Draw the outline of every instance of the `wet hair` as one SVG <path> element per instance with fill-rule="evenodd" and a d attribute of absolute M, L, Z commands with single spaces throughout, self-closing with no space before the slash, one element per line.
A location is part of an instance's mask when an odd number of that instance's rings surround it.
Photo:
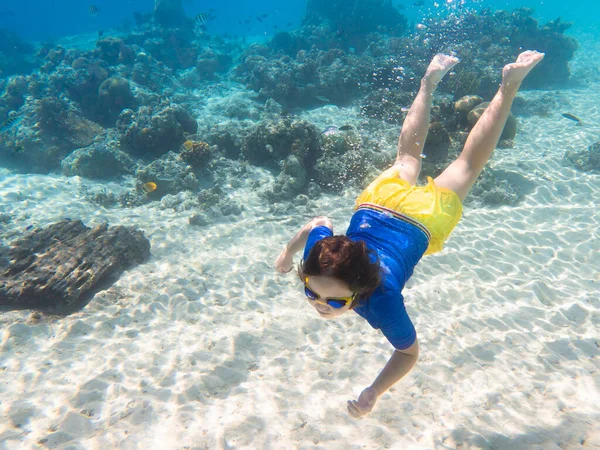
<path fill-rule="evenodd" d="M 368 249 L 364 241 L 352 241 L 346 236 L 340 235 L 325 238 L 316 242 L 305 259 L 298 265 L 298 275 L 304 283 L 305 276 L 322 276 L 334 278 L 347 284 L 351 290 L 358 294 L 349 308 L 354 309 L 361 301 L 366 301 L 381 283 L 380 264 L 376 253 Z"/>

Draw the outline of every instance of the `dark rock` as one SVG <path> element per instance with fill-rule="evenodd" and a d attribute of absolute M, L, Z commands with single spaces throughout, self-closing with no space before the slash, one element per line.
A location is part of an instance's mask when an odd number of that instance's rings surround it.
<path fill-rule="evenodd" d="M 156 190 L 148 194 L 148 198 L 153 200 L 158 199 L 168 194 L 175 194 L 187 190 L 197 190 L 199 183 L 191 167 L 178 155 L 173 152 L 169 152 L 150 164 L 138 170 L 136 174 L 140 186 L 149 182 L 154 182 L 157 186 Z"/>
<path fill-rule="evenodd" d="M 242 148 L 243 155 L 253 164 L 277 167 L 279 162 L 291 154 L 295 154 L 303 163 L 306 158 L 314 160 L 319 146 L 318 138 L 319 134 L 314 125 L 302 120 L 294 121 L 285 120 L 259 124 L 255 130 L 246 136 Z"/>
<path fill-rule="evenodd" d="M 135 164 L 129 155 L 119 149 L 119 143 L 115 136 L 111 136 L 110 132 L 106 138 L 87 147 L 74 150 L 74 151 L 61 161 L 62 173 L 70 177 L 76 175 L 89 178 L 98 179 L 113 179 L 128 174 L 132 174 L 135 169 Z"/>
<path fill-rule="evenodd" d="M 111 284 L 121 275 L 123 271 L 147 260 L 150 255 L 150 243 L 141 232 L 129 227 L 118 226 L 109 228 L 107 223 L 91 228 L 87 227 L 79 220 L 65 220 L 51 225 L 44 229 L 37 229 L 28 235 L 11 243 L 9 251 L 10 266 L 0 275 L 0 310 L 10 310 L 33 309 L 54 314 L 66 315 L 77 311 L 86 306 L 95 293 Z"/>
<path fill-rule="evenodd" d="M 134 60 L 135 56 L 131 48 L 128 46 L 120 39 L 112 37 L 107 37 L 97 41 L 97 45 L 100 57 L 110 65 L 115 65 L 119 63 L 131 64 Z"/>
<path fill-rule="evenodd" d="M 129 83 L 126 79 L 118 77 L 112 77 L 107 79 L 99 86 L 98 93 L 98 115 L 101 123 L 108 125 L 113 125 L 121 111 L 125 109 L 136 109 L 136 101 L 130 89 Z"/>
<path fill-rule="evenodd" d="M 196 70 L 202 80 L 212 80 L 217 73 L 223 72 L 229 68 L 232 62 L 232 59 L 230 55 L 225 53 L 218 53 L 212 50 L 206 50 L 198 56 L 196 63 Z"/>
<path fill-rule="evenodd" d="M 200 141 L 194 141 L 188 140 L 184 145 L 180 155 L 181 158 L 195 169 L 202 169 L 211 160 L 211 148 L 206 142 Z"/>
<path fill-rule="evenodd" d="M 136 156 L 157 157 L 171 150 L 178 149 L 185 140 L 184 133 L 194 134 L 197 130 L 197 124 L 194 118 L 184 108 L 176 106 L 169 106 L 159 110 L 152 107 L 142 107 L 134 114 L 133 119 L 125 131 L 121 141 L 124 149 L 129 151 Z"/>
<path fill-rule="evenodd" d="M 282 169 L 276 180 L 272 191 L 269 191 L 265 196 L 271 201 L 276 201 L 291 200 L 301 193 L 305 191 L 307 179 L 307 173 L 305 168 L 296 156 L 290 154 L 281 164 Z"/>
<path fill-rule="evenodd" d="M 487 167 L 480 175 L 466 199 L 465 204 L 469 204 L 479 206 L 489 206 L 516 205 L 522 200 L 524 196 L 531 192 L 535 187 L 534 183 L 519 173 L 501 170 L 493 170 Z"/>
<path fill-rule="evenodd" d="M 430 123 L 429 130 L 424 146 L 424 153 L 428 159 L 432 159 L 437 161 L 445 159 L 448 155 L 448 152 L 451 141 L 449 133 L 440 122 L 435 121 Z"/>
<path fill-rule="evenodd" d="M 203 213 L 199 213 L 201 214 L 195 214 L 189 218 L 189 224 L 192 226 L 206 226 L 211 224 L 211 221 L 209 220 L 207 215 Z"/>
<path fill-rule="evenodd" d="M 600 173 L 600 142 L 596 142 L 590 146 L 587 150 L 576 152 L 567 151 L 563 159 L 563 163 L 570 166 L 574 167 L 579 170 L 587 172 L 595 172 Z"/>

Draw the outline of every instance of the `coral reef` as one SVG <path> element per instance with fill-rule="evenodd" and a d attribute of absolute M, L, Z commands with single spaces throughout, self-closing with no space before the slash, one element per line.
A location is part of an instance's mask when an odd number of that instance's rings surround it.
<path fill-rule="evenodd" d="M 322 51 L 318 50 L 302 51 L 293 59 L 286 55 L 268 58 L 263 55 L 269 52 L 267 47 L 253 45 L 242 55 L 242 63 L 235 68 L 235 75 L 238 80 L 257 92 L 262 99 L 271 98 L 283 105 L 290 107 L 318 106 L 327 103 L 345 105 L 355 98 L 361 90 L 361 85 L 373 71 L 373 63 L 367 58 L 359 58 L 353 55 L 347 55 L 341 50 Z"/>
<path fill-rule="evenodd" d="M 210 145 L 205 142 L 189 141 L 185 142 L 189 142 L 189 146 L 183 145 L 183 148 L 180 154 L 180 158 L 195 169 L 201 169 L 208 163 L 212 155 Z"/>
<path fill-rule="evenodd" d="M 103 124 L 110 125 L 114 124 L 118 116 L 123 109 L 136 109 L 136 101 L 130 89 L 129 83 L 126 79 L 118 77 L 112 77 L 103 81 L 98 90 L 98 102 L 97 111 L 98 121 Z"/>
<path fill-rule="evenodd" d="M 375 173 L 389 165 L 394 155 L 397 132 L 415 95 L 428 61 L 436 52 L 454 52 L 463 62 L 444 79 L 434 99 L 429 134 L 424 146 L 423 175 L 436 175 L 451 157 L 456 156 L 470 130 L 497 89 L 502 66 L 513 59 L 523 46 L 546 52 L 546 59 L 527 79 L 528 86 L 549 87 L 569 80 L 568 64 L 578 46 L 575 40 L 564 35 L 570 24 L 556 20 L 540 26 L 530 10 L 465 12 L 459 15 L 431 16 L 408 31 L 406 19 L 389 0 L 309 0 L 301 28 L 277 32 L 267 43 L 246 45 L 240 40 L 214 36 L 185 16 L 181 0 L 156 0 L 153 17 L 137 15 L 138 28 L 98 39 L 94 48 L 66 48 L 50 43 L 44 44 L 35 58 L 43 64 L 37 73 L 0 79 L 0 117 L 6 125 L 0 129 L 0 155 L 3 164 L 29 171 L 63 170 L 64 174 L 103 179 L 136 172 L 138 189 L 123 195 L 98 193 L 92 201 L 130 206 L 160 199 L 160 207 L 181 210 L 200 208 L 194 223 L 203 224 L 211 222 L 210 214 L 229 218 L 241 214 L 242 208 L 221 191 L 204 191 L 196 198 L 195 191 L 212 185 L 236 189 L 243 186 L 271 202 L 306 202 L 325 191 L 338 192 L 349 186 L 362 186 Z M 535 99 L 530 94 L 515 101 L 516 114 L 548 114 L 563 103 L 547 92 Z M 504 188 L 482 192 L 489 202 L 513 202 L 517 195 L 510 177 L 493 181 L 487 173 L 486 189 L 498 181 Z M 11 57 L 27 60 L 33 50 L 12 34 L 0 31 L 0 55 L 10 51 L 4 45 L 22 48 Z M 511 140 L 517 132 L 515 117 L 510 116 L 502 137 Z M 586 155 L 566 155 L 566 159 L 587 168 Z M 253 170 L 252 179 L 253 185 L 244 175 Z M 157 189 L 142 188 L 154 182 Z"/>
<path fill-rule="evenodd" d="M 477 180 L 465 202 L 467 205 L 482 206 L 490 206 L 513 205 L 517 204 L 523 197 L 535 187 L 534 183 L 518 173 L 499 170 L 494 170 L 488 167 L 484 169 L 480 176 Z"/>
<path fill-rule="evenodd" d="M 354 12 L 343 13 L 349 8 L 359 8 L 370 1 L 330 2 L 315 1 L 308 4 L 306 24 L 299 30 L 276 34 L 267 46 L 253 45 L 244 52 L 235 71 L 235 77 L 264 98 L 271 98 L 288 107 L 318 106 L 320 102 L 344 105 L 363 94 L 370 94 L 380 89 L 409 91 L 419 86 L 417 74 L 422 74 L 432 56 L 439 52 L 453 52 L 464 62 L 442 83 L 441 88 L 458 98 L 468 94 L 475 94 L 489 99 L 497 90 L 502 66 L 515 58 L 522 48 L 533 48 L 546 52 L 546 59 L 526 80 L 527 86 L 546 87 L 567 81 L 569 77 L 568 63 L 577 48 L 576 40 L 563 34 L 566 24 L 539 26 L 529 10 L 467 13 L 446 18 L 433 17 L 426 20 L 411 36 L 391 37 L 390 27 L 378 26 L 365 35 L 361 25 L 371 26 L 372 20 L 362 20 L 349 31 L 338 34 L 335 25 L 352 19 Z M 385 9 L 389 2 L 373 2 Z M 359 39 L 352 45 L 353 36 Z M 322 15 L 327 17 L 328 21 L 323 22 Z"/>
<path fill-rule="evenodd" d="M 179 192 L 187 190 L 196 190 L 200 184 L 194 173 L 192 167 L 188 165 L 174 152 L 168 152 L 168 153 L 144 167 L 137 170 L 136 175 L 139 187 L 149 182 L 156 183 L 156 190 L 145 194 L 150 199 L 158 199 L 168 194 L 176 194 Z"/>
<path fill-rule="evenodd" d="M 63 174 L 70 176 L 76 175 L 89 178 L 98 179 L 112 179 L 117 178 L 123 175 L 133 174 L 135 170 L 135 162 L 124 152 L 120 150 L 119 137 L 115 131 L 105 131 L 98 136 L 92 144 L 84 148 L 76 149 L 61 161 L 61 165 Z"/>
<path fill-rule="evenodd" d="M 133 49 L 129 46 L 121 39 L 110 36 L 99 40 L 96 42 L 98 54 L 99 52 L 98 58 L 106 62 L 110 66 L 121 64 L 131 64 L 134 62 L 135 56 Z"/>
<path fill-rule="evenodd" d="M 333 27 L 334 33 L 350 42 L 350 45 L 360 45 L 361 40 L 369 33 L 377 31 L 399 36 L 405 31 L 407 25 L 406 19 L 392 4 L 391 0 L 307 0 L 304 24 L 309 25 L 319 25 L 327 20 Z"/>
<path fill-rule="evenodd" d="M 18 117 L 19 123 L 0 132 L 5 147 L 0 146 L 0 155 L 6 156 L 5 162 L 20 170 L 45 173 L 54 170 L 60 169 L 60 161 L 74 149 L 88 146 L 103 129 L 99 125 L 85 118 L 75 104 L 66 100 L 54 97 L 50 97 L 38 100 L 28 97 L 24 106 L 19 109 Z"/>
<path fill-rule="evenodd" d="M 171 150 L 176 150 L 185 141 L 184 133 L 194 134 L 197 130 L 196 120 L 184 109 L 180 107 L 164 106 L 162 107 L 141 107 L 131 116 L 131 122 L 125 130 L 121 139 L 122 148 L 134 155 L 149 158 L 160 156 Z"/>
<path fill-rule="evenodd" d="M 193 226 L 204 226 L 209 225 L 217 221 L 225 219 L 232 221 L 236 220 L 245 209 L 238 201 L 232 200 L 219 186 L 215 186 L 209 189 L 204 189 L 199 192 L 197 196 L 197 207 L 199 212 L 190 217 L 189 224 Z"/>
<path fill-rule="evenodd" d="M 318 132 L 314 126 L 305 121 L 285 119 L 284 120 L 262 123 L 255 128 L 245 139 L 242 146 L 242 154 L 250 163 L 276 168 L 282 160 L 286 159 L 289 155 L 294 155 L 305 164 L 310 164 L 316 160 L 319 149 Z"/>
<path fill-rule="evenodd" d="M 600 142 L 596 142 L 590 146 L 585 150 L 575 152 L 571 151 L 566 152 L 563 158 L 563 164 L 573 167 L 581 171 L 587 172 L 600 173 Z"/>

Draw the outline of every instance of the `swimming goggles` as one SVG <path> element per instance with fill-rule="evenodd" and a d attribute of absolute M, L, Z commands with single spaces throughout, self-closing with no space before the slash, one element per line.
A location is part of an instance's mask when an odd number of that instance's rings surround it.
<path fill-rule="evenodd" d="M 305 277 L 304 283 L 305 295 L 311 300 L 321 304 L 325 304 L 337 309 L 345 307 L 347 304 L 352 302 L 356 296 L 356 292 L 352 296 L 344 297 L 329 297 L 324 300 L 326 301 L 320 300 L 321 296 L 309 288 L 308 283 L 308 277 Z"/>

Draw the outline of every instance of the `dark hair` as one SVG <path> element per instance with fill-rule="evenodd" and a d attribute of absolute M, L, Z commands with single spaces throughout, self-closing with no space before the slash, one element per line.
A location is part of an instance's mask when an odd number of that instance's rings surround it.
<path fill-rule="evenodd" d="M 347 236 L 342 235 L 324 238 L 316 242 L 305 259 L 298 265 L 298 274 L 303 282 L 305 276 L 325 276 L 334 278 L 347 284 L 352 291 L 358 293 L 351 306 L 352 310 L 360 301 L 368 299 L 381 282 L 379 259 L 374 251 L 368 249 L 364 241 L 352 241 Z M 371 261 L 371 255 L 375 256 L 375 261 Z"/>

